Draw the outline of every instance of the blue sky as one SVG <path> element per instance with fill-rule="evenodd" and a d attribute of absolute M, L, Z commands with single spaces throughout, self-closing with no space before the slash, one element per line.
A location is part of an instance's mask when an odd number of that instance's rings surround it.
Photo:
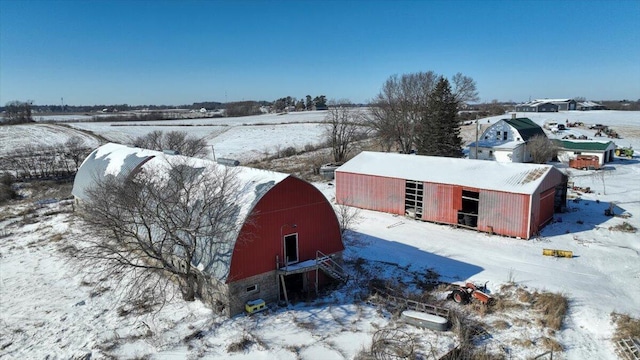
<path fill-rule="evenodd" d="M 385 80 L 391 75 L 431 70 L 448 77 L 460 72 L 476 80 L 481 101 L 525 101 L 531 98 L 560 98 L 581 96 L 595 100 L 640 98 L 640 0 L 616 1 L 226 1 L 46 1 L 0 0 L 0 104 L 15 100 L 32 100 L 37 104 L 64 104 L 79 105 L 106 104 L 189 104 L 202 101 L 273 100 L 285 96 L 326 95 L 328 99 L 346 98 L 362 104 L 376 96 Z"/>

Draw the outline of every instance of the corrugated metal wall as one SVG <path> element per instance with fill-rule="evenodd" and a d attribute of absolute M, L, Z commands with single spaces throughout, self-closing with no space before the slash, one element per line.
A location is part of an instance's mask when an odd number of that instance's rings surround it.
<path fill-rule="evenodd" d="M 422 219 L 428 221 L 432 221 L 453 224 L 457 224 L 458 220 L 458 212 L 462 207 L 462 187 L 453 185 L 429 183 L 424 183 L 424 206 Z"/>
<path fill-rule="evenodd" d="M 551 188 L 539 195 L 539 200 L 534 200 L 534 205 L 532 208 L 532 212 L 534 215 L 534 221 L 532 225 L 532 233 L 536 232 L 540 229 L 547 223 L 553 219 L 554 212 L 555 192 L 555 188 Z"/>
<path fill-rule="evenodd" d="M 342 204 L 360 208 L 381 211 L 396 214 L 404 215 L 405 179 L 400 179 L 390 178 L 348 173 L 340 172 L 336 172 L 336 202 Z"/>
<path fill-rule="evenodd" d="M 480 194 L 479 203 L 478 230 L 509 236 L 525 238 L 529 238 L 529 207 L 530 199 L 529 195 L 484 190 L 480 190 Z"/>
<path fill-rule="evenodd" d="M 228 282 L 234 281 L 276 269 L 276 255 L 281 261 L 284 257 L 283 242 L 283 236 L 298 233 L 298 257 L 299 261 L 315 259 L 317 249 L 328 255 L 344 250 L 337 218 L 332 206 L 322 193 L 312 185 L 294 177 L 288 177 L 266 193 L 255 206 L 249 220 L 243 227 L 232 256 L 230 274 Z"/>
<path fill-rule="evenodd" d="M 531 195 L 479 189 L 464 189 L 479 192 L 478 230 L 503 235 L 527 239 L 553 217 L 553 193 L 556 185 L 567 179 L 558 169 L 552 169 L 539 188 L 544 189 L 542 198 L 538 192 Z M 404 215 L 405 179 L 398 179 L 340 172 L 336 172 L 336 201 L 341 204 L 372 210 Z M 462 187 L 457 185 L 428 183 L 424 183 L 423 211 L 422 220 L 453 224 L 458 224 L 458 212 L 462 207 Z"/>

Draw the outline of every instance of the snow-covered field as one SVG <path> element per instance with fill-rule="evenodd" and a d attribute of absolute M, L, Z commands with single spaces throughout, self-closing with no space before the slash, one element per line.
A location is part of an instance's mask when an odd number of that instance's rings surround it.
<path fill-rule="evenodd" d="M 540 238 L 524 241 L 411 220 L 379 212 L 360 211 L 361 219 L 346 243 L 345 260 L 355 280 L 317 300 L 281 308 L 273 306 L 269 311 L 249 317 L 240 315 L 230 319 L 216 316 L 200 302 L 186 303 L 176 297 L 155 314 L 127 303 L 108 279 L 88 279 L 67 250 L 87 237 L 81 220 L 74 215 L 69 201 L 36 203 L 33 198 L 0 207 L 0 359 L 81 358 L 91 353 L 91 358 L 214 359 L 350 359 L 370 344 L 377 329 L 398 327 L 416 338 L 416 351 L 424 360 L 443 354 L 456 345 L 452 332 L 438 333 L 401 324 L 385 310 L 358 300 L 366 274 L 403 281 L 415 288 L 415 277 L 433 268 L 445 281 L 488 281 L 489 290 L 496 295 L 504 284 L 513 283 L 531 290 L 560 292 L 569 299 L 569 310 L 562 329 L 554 333 L 538 327 L 528 311 L 473 316 L 489 325 L 498 319 L 508 322 L 507 329 L 488 328 L 491 335 L 480 344 L 513 359 L 529 358 L 546 351 L 540 339 L 551 336 L 561 343 L 565 351 L 554 354 L 554 359 L 617 359 L 611 338 L 614 330 L 610 315 L 613 311 L 640 317 L 640 235 L 610 229 L 626 221 L 640 229 L 640 158 L 637 153 L 633 160 L 616 160 L 601 172 L 572 170 L 570 181 L 595 191 L 588 194 L 570 192 L 569 210 L 544 229 Z M 316 127 L 325 115 L 320 113 L 300 118 L 287 125 L 285 116 L 268 115 L 249 118 L 194 120 L 214 123 L 224 131 L 211 137 L 217 155 L 227 150 L 225 157 L 260 151 L 295 138 L 302 144 L 317 142 L 320 132 Z M 622 137 L 614 142 L 640 150 L 640 112 L 571 112 L 523 115 L 542 125 L 545 121 L 599 123 L 613 127 Z M 105 137 L 133 136 L 164 127 L 117 127 L 99 123 L 76 123 L 73 128 L 90 130 Z M 542 248 L 573 250 L 574 258 L 542 257 Z M 630 214 L 628 218 L 603 216 L 611 201 L 617 203 L 616 214 Z M 315 184 L 333 201 L 334 188 L 329 182 Z M 0 153 L 22 142 L 5 142 L 12 135 L 0 138 Z M 203 133 L 215 127 L 182 127 Z M 584 128 L 572 130 L 593 137 L 593 130 Z M 517 340 L 529 339 L 534 345 L 521 347 Z M 502 119 L 509 115 L 480 120 L 484 124 Z M 452 306 L 461 311 L 472 312 L 471 307 Z M 227 352 L 241 343 L 243 351 Z M 29 128 L 10 127 L 25 131 L 24 136 L 29 136 Z M 43 133 L 32 138 L 47 137 Z"/>

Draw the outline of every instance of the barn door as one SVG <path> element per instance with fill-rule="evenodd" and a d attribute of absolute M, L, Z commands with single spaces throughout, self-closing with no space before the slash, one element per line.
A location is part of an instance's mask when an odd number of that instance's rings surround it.
<path fill-rule="evenodd" d="M 291 234 L 284 237 L 284 244 L 285 252 L 286 264 L 292 264 L 298 262 L 298 233 L 294 234 Z"/>

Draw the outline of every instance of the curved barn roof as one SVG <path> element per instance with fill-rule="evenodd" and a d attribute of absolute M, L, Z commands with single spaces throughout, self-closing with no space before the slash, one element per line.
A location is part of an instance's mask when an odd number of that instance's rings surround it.
<path fill-rule="evenodd" d="M 77 172 L 72 192 L 75 197 L 81 200 L 86 198 L 86 191 L 103 177 L 112 176 L 124 180 L 135 174 L 141 169 L 167 170 L 169 164 L 180 162 L 192 166 L 196 169 L 204 169 L 201 176 L 207 176 L 207 169 L 221 169 L 226 167 L 208 160 L 191 158 L 117 144 L 109 143 L 93 151 L 84 161 Z M 281 173 L 245 167 L 234 167 L 234 177 L 238 187 L 237 198 L 233 200 L 237 206 L 235 213 L 235 232 L 225 234 L 225 239 L 216 239 L 216 243 L 220 246 L 209 253 L 197 254 L 195 266 L 204 272 L 221 280 L 225 280 L 229 273 L 232 253 L 242 225 L 254 207 L 265 194 L 276 185 L 286 179 L 290 175 Z"/>

